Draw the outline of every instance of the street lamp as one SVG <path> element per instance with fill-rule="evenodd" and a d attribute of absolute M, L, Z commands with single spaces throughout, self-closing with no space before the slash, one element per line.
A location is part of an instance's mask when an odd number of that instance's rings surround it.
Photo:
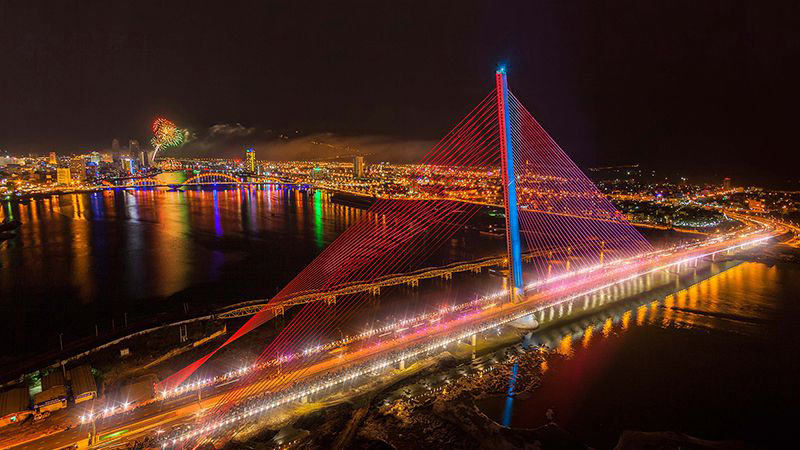
<path fill-rule="evenodd" d="M 88 417 L 91 422 L 92 429 L 89 435 L 88 441 L 88 445 L 91 446 L 93 442 L 96 437 L 96 415 L 94 414 L 95 398 L 92 398 L 92 402 L 90 412 L 89 410 Z"/>

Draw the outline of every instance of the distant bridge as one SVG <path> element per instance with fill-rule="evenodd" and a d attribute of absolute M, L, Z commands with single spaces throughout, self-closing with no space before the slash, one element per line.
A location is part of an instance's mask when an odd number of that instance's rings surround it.
<path fill-rule="evenodd" d="M 107 180 L 101 181 L 101 185 L 113 189 L 144 188 L 155 188 L 160 187 L 174 189 L 193 186 L 242 185 L 269 184 L 289 184 L 293 185 L 298 183 L 293 181 L 270 176 L 260 176 L 241 178 L 229 174 L 218 172 L 205 172 L 193 176 L 180 183 L 166 183 L 158 181 L 153 177 L 143 178 L 127 179 L 124 184 L 115 184 Z"/>
<path fill-rule="evenodd" d="M 442 266 L 425 268 L 410 272 L 388 275 L 367 281 L 357 281 L 341 285 L 333 289 L 324 291 L 314 290 L 301 291 L 286 299 L 270 306 L 275 315 L 282 315 L 287 308 L 303 304 L 319 301 L 323 301 L 327 304 L 335 304 L 338 297 L 365 292 L 378 296 L 382 288 L 406 284 L 411 287 L 418 287 L 420 280 L 436 278 L 447 280 L 452 279 L 453 274 L 465 272 L 481 273 L 484 268 L 495 267 L 508 267 L 508 261 L 506 256 L 499 257 L 486 257 L 473 260 L 457 262 Z M 229 319 L 250 316 L 256 314 L 265 306 L 269 304 L 270 299 L 258 299 L 231 305 L 223 309 L 234 308 L 208 317 L 216 319 Z M 552 248 L 522 253 L 522 260 L 529 263 L 534 257 L 547 258 L 549 264 L 557 264 L 580 258 L 572 253 L 579 248 L 571 249 Z M 608 252 L 603 241 L 599 241 L 591 243 L 585 243 L 585 247 L 593 246 L 600 249 L 601 253 Z"/>

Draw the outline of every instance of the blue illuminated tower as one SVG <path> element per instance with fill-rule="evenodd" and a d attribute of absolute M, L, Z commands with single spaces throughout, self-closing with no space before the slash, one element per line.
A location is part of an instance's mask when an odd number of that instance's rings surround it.
<path fill-rule="evenodd" d="M 496 71 L 496 79 L 501 159 L 501 167 L 504 197 L 504 206 L 506 214 L 507 245 L 509 274 L 509 292 L 512 302 L 524 293 L 522 270 L 520 232 L 514 163 L 512 138 L 509 112 L 507 79 L 504 66 Z"/>

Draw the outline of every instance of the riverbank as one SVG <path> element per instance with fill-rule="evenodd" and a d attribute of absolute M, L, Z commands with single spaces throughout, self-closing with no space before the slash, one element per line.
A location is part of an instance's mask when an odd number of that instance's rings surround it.
<path fill-rule="evenodd" d="M 508 360 L 472 374 L 449 378 L 446 386 L 429 389 L 424 393 L 401 399 L 391 399 L 397 390 L 409 391 L 414 387 L 445 372 L 450 373 L 455 359 L 446 357 L 378 393 L 368 393 L 326 407 L 318 408 L 291 422 L 280 422 L 278 427 L 241 434 L 224 447 L 230 450 L 261 448 L 354 449 L 419 449 L 423 448 L 494 449 L 589 449 L 593 448 L 559 425 L 551 410 L 542 419 L 547 423 L 533 428 L 508 427 L 492 420 L 478 406 L 478 401 L 495 398 L 523 398 L 535 395 L 549 360 L 555 354 L 540 348 L 530 348 Z M 673 432 L 652 433 L 624 431 L 619 437 L 616 449 L 662 448 L 729 449 L 753 449 L 742 442 L 704 440 Z M 204 450 L 211 450 L 211 445 L 205 445 Z"/>

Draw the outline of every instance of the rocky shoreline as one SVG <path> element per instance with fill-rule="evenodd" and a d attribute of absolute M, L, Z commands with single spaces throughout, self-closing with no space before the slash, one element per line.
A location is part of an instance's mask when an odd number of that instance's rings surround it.
<path fill-rule="evenodd" d="M 532 395 L 540 385 L 542 371 L 548 359 L 560 356 L 541 349 L 534 348 L 478 373 L 450 379 L 445 387 L 405 398 L 392 397 L 392 393 L 418 383 L 435 374 L 458 367 L 456 358 L 444 358 L 416 374 L 376 392 L 365 394 L 345 402 L 314 411 L 278 428 L 265 427 L 241 440 L 235 438 L 224 447 L 230 450 L 283 448 L 376 450 L 381 449 L 531 449 L 587 449 L 591 448 L 558 425 L 548 412 L 548 423 L 535 429 L 505 427 L 486 416 L 477 405 L 477 401 L 493 397 Z M 747 449 L 748 445 L 728 441 L 720 442 L 703 440 L 675 432 L 654 432 L 624 431 L 615 449 Z M 509 393 L 509 381 L 514 378 L 513 392 Z"/>
<path fill-rule="evenodd" d="M 285 444 L 280 435 L 292 433 L 298 437 L 293 443 L 297 448 L 316 449 L 367 449 L 470 448 L 523 449 L 551 448 L 562 449 L 588 449 L 553 422 L 537 429 L 517 429 L 501 426 L 481 412 L 476 404 L 476 400 L 493 396 L 508 395 L 508 379 L 514 364 L 520 366 L 513 395 L 522 395 L 535 389 L 540 383 L 540 366 L 546 360 L 543 352 L 533 350 L 517 356 L 512 362 L 500 364 L 478 374 L 453 379 L 445 388 L 409 398 L 390 400 L 386 397 L 399 387 L 415 383 L 428 376 L 447 369 L 454 363 L 454 359 L 445 359 L 414 376 L 388 387 L 379 393 L 363 396 L 350 402 L 333 406 L 307 415 L 281 430 L 266 430 L 244 442 L 232 442 L 227 447 L 233 449 L 256 448 L 276 448 Z"/>

